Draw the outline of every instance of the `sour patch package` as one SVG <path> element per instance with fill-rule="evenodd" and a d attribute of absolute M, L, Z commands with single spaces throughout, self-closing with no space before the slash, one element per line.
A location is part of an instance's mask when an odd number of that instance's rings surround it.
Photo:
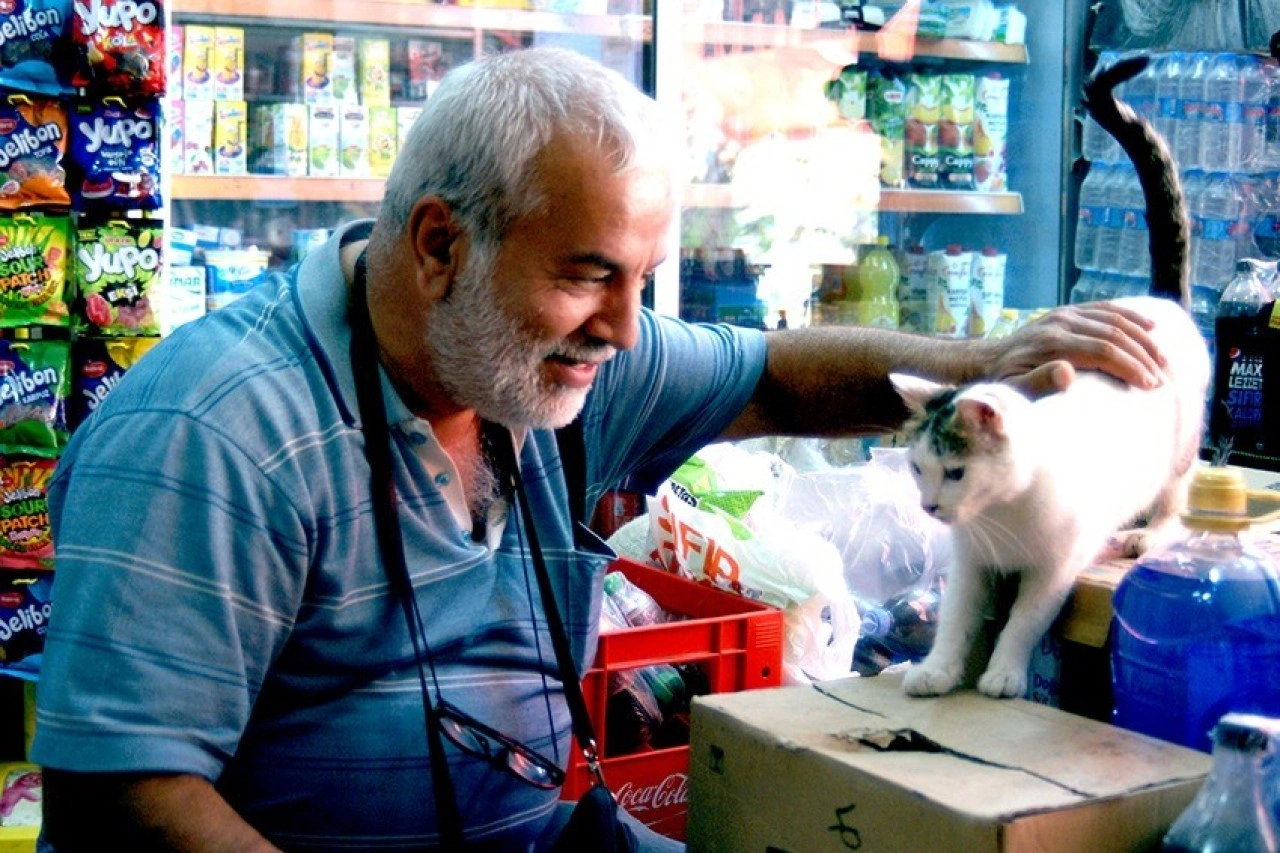
<path fill-rule="evenodd" d="M 75 55 L 72 85 L 100 93 L 110 92 L 129 95 L 159 95 L 164 93 L 166 65 L 163 4 L 154 0 L 78 0 L 74 3 L 71 39 Z"/>
<path fill-rule="evenodd" d="M 66 406 L 69 386 L 67 374 L 70 367 L 70 342 L 63 340 L 31 340 L 23 341 L 0 339 L 0 453 L 9 454 L 19 453 L 45 457 L 55 457 L 66 442 L 69 433 L 66 419 Z"/>
<path fill-rule="evenodd" d="M 114 388 L 126 371 L 160 340 L 152 337 L 110 339 L 80 338 L 72 349 L 72 368 L 71 395 L 68 401 L 68 419 L 70 428 L 75 429 L 89 416 Z"/>
<path fill-rule="evenodd" d="M 42 214 L 15 214 L 8 216 L 0 215 L 0 327 L 14 327 L 30 325 L 65 326 L 70 322 L 65 288 L 69 255 L 70 221 L 67 216 L 46 216 Z"/>
<path fill-rule="evenodd" d="M 153 295 L 160 284 L 161 273 L 162 223 L 157 220 L 113 220 L 77 229 L 76 252 L 73 267 L 78 293 L 75 326 L 89 333 L 110 336 L 159 336 L 159 325 L 153 309 Z"/>
<path fill-rule="evenodd" d="M 38 677 L 51 609 L 52 572 L 38 570 L 0 571 L 0 673 L 34 681 Z"/>
<path fill-rule="evenodd" d="M 58 72 L 63 68 L 68 42 L 71 0 L 0 0 L 0 86 L 55 96 L 66 93 L 66 75 Z"/>
<path fill-rule="evenodd" d="M 69 204 L 63 160 L 67 138 L 67 113 L 59 101 L 41 97 L 14 94 L 0 102 L 0 208 L 13 209 L 38 205 L 65 205 Z"/>
<path fill-rule="evenodd" d="M 113 97 L 94 102 L 77 104 L 72 118 L 73 137 L 72 154 L 77 179 L 73 185 L 78 209 L 97 209 L 103 206 L 119 209 L 156 210 L 161 204 L 160 192 L 159 115 L 158 102 L 126 103 L 123 99 Z"/>

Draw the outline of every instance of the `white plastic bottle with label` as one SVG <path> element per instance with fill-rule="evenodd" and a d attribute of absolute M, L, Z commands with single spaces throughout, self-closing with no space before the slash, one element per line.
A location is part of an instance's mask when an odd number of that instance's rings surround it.
<path fill-rule="evenodd" d="M 1233 176 L 1225 172 L 1213 172 L 1206 175 L 1203 189 L 1199 194 L 1199 206 L 1197 214 L 1200 230 L 1199 247 L 1192 272 L 1192 283 L 1222 289 L 1230 279 L 1235 266 L 1237 248 L 1235 231 L 1243 215 L 1243 199 Z"/>
<path fill-rule="evenodd" d="M 968 337 L 986 337 L 996 325 L 1004 305 L 1004 287 L 1007 256 L 993 246 L 987 246 L 979 253 L 975 254 L 973 260 L 969 310 L 966 331 Z"/>
<path fill-rule="evenodd" d="M 933 332 L 948 337 L 964 337 L 966 333 L 966 321 L 970 295 L 973 253 L 964 251 L 960 244 L 951 244 L 943 251 L 929 253 L 928 272 L 930 311 L 934 318 Z"/>

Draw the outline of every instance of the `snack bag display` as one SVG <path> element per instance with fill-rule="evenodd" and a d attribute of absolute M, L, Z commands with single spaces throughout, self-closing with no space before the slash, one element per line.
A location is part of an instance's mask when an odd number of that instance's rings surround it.
<path fill-rule="evenodd" d="M 0 827 L 40 827 L 42 819 L 42 771 L 39 766 L 26 762 L 6 762 L 0 765 Z"/>
<path fill-rule="evenodd" d="M 71 0 L 8 0 L 0 6 L 0 87 L 53 96 L 66 94 L 68 90 L 63 59 L 69 47 Z"/>
<path fill-rule="evenodd" d="M 75 57 L 72 85 L 103 94 L 159 96 L 165 92 L 167 63 L 164 6 L 159 0 L 91 0 L 72 4 L 72 44 Z"/>
<path fill-rule="evenodd" d="M 77 178 L 73 190 L 78 209 L 98 209 L 102 208 L 151 210 L 161 207 L 161 144 L 159 102 L 154 100 L 129 103 L 118 97 L 108 97 L 95 102 L 84 102 L 76 104 L 72 124 L 72 152 Z"/>
<path fill-rule="evenodd" d="M 66 340 L 20 340 L 0 339 L 0 454 L 20 454 L 49 458 L 56 457 L 66 442 L 69 435 L 66 412 L 69 384 L 67 375 L 70 365 L 70 343 Z"/>
<path fill-rule="evenodd" d="M 34 681 L 38 676 L 51 608 L 52 571 L 18 567 L 11 571 L 0 571 L 0 673 Z M 37 460 L 36 464 L 47 467 L 47 472 L 22 471 L 13 467 L 24 464 L 2 460 L 0 464 L 0 507 L 19 506 L 26 500 L 36 504 L 45 502 L 43 482 L 37 486 L 9 485 L 15 475 L 30 476 L 38 472 L 46 482 L 53 469 L 53 460 Z M 37 550 L 48 550 L 51 554 L 46 559 L 51 565 L 52 549 L 49 540 L 45 513 L 44 543 L 38 545 L 38 528 L 27 528 L 37 533 L 27 538 Z M 4 531 L 0 523 L 0 554 L 4 552 L 7 541 L 23 530 Z M 10 501 L 10 495 L 36 494 L 40 497 L 20 498 Z M 39 524 L 39 517 L 27 518 L 30 523 Z M 4 563 L 4 557 L 0 556 L 0 566 Z"/>
<path fill-rule="evenodd" d="M 135 337 L 114 339 L 82 338 L 76 341 L 71 350 L 71 392 L 67 404 L 68 423 L 72 430 L 79 427 L 117 385 L 123 375 L 161 339 L 154 337 Z"/>
<path fill-rule="evenodd" d="M 68 129 L 68 117 L 65 109 L 56 99 L 15 94 L 0 102 L 0 209 L 14 209 L 36 205 L 69 205 L 63 159 L 66 149 Z"/>
<path fill-rule="evenodd" d="M 75 302 L 74 323 L 80 331 L 106 336 L 159 335 L 159 324 L 153 308 L 153 291 L 161 285 L 161 270 L 163 227 L 159 220 L 113 220 L 78 228 L 73 273 L 78 296 Z"/>
<path fill-rule="evenodd" d="M 7 328 L 31 325 L 66 326 L 70 323 L 66 288 L 71 229 L 69 216 L 20 213 L 0 217 L 0 327 Z"/>

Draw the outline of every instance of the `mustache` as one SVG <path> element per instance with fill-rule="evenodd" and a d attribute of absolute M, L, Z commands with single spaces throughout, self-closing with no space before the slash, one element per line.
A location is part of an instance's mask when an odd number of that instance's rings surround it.
<path fill-rule="evenodd" d="M 581 343 L 562 343 L 553 350 L 549 355 L 566 360 L 588 363 L 602 363 L 611 359 L 617 354 L 617 349 L 612 345 L 601 342 L 585 342 Z"/>

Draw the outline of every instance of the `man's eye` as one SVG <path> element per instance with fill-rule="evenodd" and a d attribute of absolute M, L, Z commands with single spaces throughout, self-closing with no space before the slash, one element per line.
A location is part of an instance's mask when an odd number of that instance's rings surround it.
<path fill-rule="evenodd" d="M 958 481 L 963 478 L 965 471 L 965 467 L 957 467 L 944 469 L 944 476 L 947 481 Z"/>

